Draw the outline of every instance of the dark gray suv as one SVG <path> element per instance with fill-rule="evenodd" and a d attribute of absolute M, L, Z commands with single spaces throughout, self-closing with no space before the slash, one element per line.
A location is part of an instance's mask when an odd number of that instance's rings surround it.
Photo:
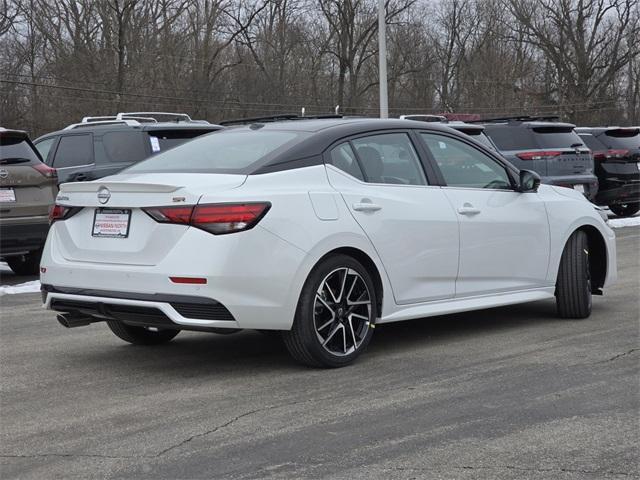
<path fill-rule="evenodd" d="M 216 131 L 224 127 L 203 121 L 195 121 L 185 114 L 157 112 L 134 112 L 105 117 L 86 117 L 79 123 L 69 125 L 65 129 L 44 135 L 35 140 L 34 143 L 45 163 L 56 170 L 59 183 L 94 180 L 114 174 L 131 165 L 160 152 L 181 144 L 198 136 Z"/>
<path fill-rule="evenodd" d="M 594 161 L 590 150 L 574 130 L 576 125 L 551 120 L 558 117 L 526 117 L 519 117 L 484 120 L 485 132 L 491 139 L 503 156 L 519 169 L 533 170 L 540 175 L 544 183 L 572 188 L 583 193 L 589 200 L 593 200 L 598 192 L 598 180 L 594 173 Z"/>

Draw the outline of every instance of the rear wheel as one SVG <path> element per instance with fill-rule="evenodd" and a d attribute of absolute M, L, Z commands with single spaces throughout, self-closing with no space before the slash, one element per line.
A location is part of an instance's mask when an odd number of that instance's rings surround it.
<path fill-rule="evenodd" d="M 592 305 L 591 280 L 589 265 L 589 250 L 586 232 L 578 231 L 572 234 L 565 246 L 561 259 L 556 286 L 556 300 L 558 315 L 562 318 L 570 318 L 579 319 L 588 317 L 591 313 Z"/>
<path fill-rule="evenodd" d="M 121 322 L 108 320 L 107 324 L 110 330 L 119 338 L 127 342 L 138 345 L 155 345 L 168 342 L 174 338 L 180 331 L 171 329 L 153 330 L 143 327 L 133 326 L 127 325 Z"/>
<path fill-rule="evenodd" d="M 6 260 L 9 266 L 16 275 L 37 275 L 39 272 L 39 266 L 42 253 L 42 250 L 37 250 L 24 255 L 9 257 Z"/>
<path fill-rule="evenodd" d="M 633 204 L 624 204 L 610 205 L 609 208 L 616 216 L 621 217 L 625 217 L 632 216 L 640 210 L 640 204 L 635 203 Z"/>
<path fill-rule="evenodd" d="M 376 293 L 369 272 L 353 258 L 343 255 L 336 255 L 325 260 L 312 271 L 304 285 L 299 301 L 292 330 L 283 333 L 283 340 L 290 354 L 298 361 L 309 366 L 326 367 L 340 367 L 350 364 L 358 357 L 370 342 L 377 313 Z"/>

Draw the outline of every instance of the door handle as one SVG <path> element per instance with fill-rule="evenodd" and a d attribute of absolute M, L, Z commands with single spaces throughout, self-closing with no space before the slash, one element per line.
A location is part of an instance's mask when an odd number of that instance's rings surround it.
<path fill-rule="evenodd" d="M 353 210 L 358 211 L 368 212 L 372 212 L 380 210 L 382 207 L 379 205 L 368 202 L 360 202 L 358 203 L 354 203 L 352 206 Z"/>
<path fill-rule="evenodd" d="M 458 213 L 462 215 L 473 215 L 481 213 L 481 210 L 475 207 L 471 204 L 470 203 L 466 203 L 461 207 L 457 209 Z"/>

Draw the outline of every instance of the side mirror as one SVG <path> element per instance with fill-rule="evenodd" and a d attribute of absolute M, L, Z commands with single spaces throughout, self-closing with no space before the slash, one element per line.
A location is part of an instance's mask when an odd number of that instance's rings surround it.
<path fill-rule="evenodd" d="M 541 182 L 540 176 L 535 172 L 528 170 L 520 170 L 519 179 L 519 187 L 518 191 L 522 193 L 533 192 L 537 192 L 539 186 Z"/>

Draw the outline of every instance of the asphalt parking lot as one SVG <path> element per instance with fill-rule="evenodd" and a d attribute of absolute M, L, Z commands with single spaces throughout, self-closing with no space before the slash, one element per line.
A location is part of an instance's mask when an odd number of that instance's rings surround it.
<path fill-rule="evenodd" d="M 640 314 L 640 227 L 617 229 L 620 283 L 595 300 L 593 316 L 585 321 L 557 320 L 553 301 L 420 320 L 379 327 L 368 351 L 355 365 L 339 370 L 312 370 L 295 365 L 277 340 L 250 331 L 228 336 L 184 332 L 168 345 L 150 348 L 125 345 L 100 324 L 68 331 L 59 325 L 52 314 L 41 309 L 39 293 L 1 296 L 0 351 L 1 386 L 0 423 L 1 478 L 234 478 L 297 478 L 580 479 L 639 478 L 640 386 L 639 318 Z M 16 279 L 4 271 L 2 285 L 34 279 Z"/>

